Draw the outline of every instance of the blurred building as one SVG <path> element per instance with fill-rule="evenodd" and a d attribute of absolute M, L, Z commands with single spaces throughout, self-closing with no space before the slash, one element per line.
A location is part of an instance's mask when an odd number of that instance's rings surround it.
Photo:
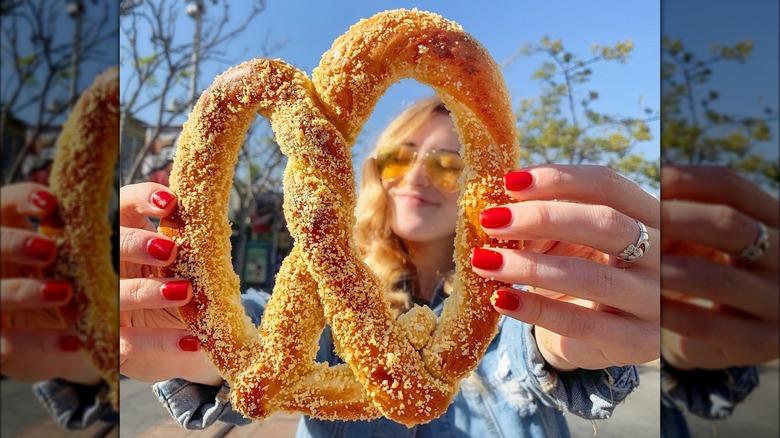
<path fill-rule="evenodd" d="M 130 169 L 136 156 L 139 154 L 144 144 L 146 136 L 146 132 L 150 125 L 137 118 L 128 115 L 122 132 L 119 161 L 122 180 L 125 184 L 129 183 L 128 178 Z"/>
<path fill-rule="evenodd" d="M 2 169 L 4 178 L 11 169 L 15 159 L 21 151 L 25 143 L 27 127 L 26 123 L 20 120 L 7 113 L 4 127 L 2 131 Z"/>

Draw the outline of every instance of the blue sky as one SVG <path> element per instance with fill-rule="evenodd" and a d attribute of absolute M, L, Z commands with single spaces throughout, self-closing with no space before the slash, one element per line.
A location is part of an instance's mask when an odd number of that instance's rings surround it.
<path fill-rule="evenodd" d="M 644 107 L 659 108 L 659 82 L 658 78 L 660 27 L 660 10 L 658 1 L 629 2 L 609 1 L 505 1 L 489 2 L 463 1 L 338 1 L 268 0 L 266 10 L 254 21 L 252 30 L 231 43 L 223 62 L 215 62 L 202 68 L 198 88 L 204 90 L 214 77 L 230 66 L 258 56 L 261 43 L 287 40 L 286 45 L 271 56 L 283 59 L 310 74 L 332 42 L 358 20 L 387 9 L 415 7 L 435 12 L 459 23 L 482 43 L 500 64 L 515 54 L 522 43 L 535 44 L 544 36 L 562 40 L 565 48 L 587 60 L 592 43 L 611 45 L 619 41 L 633 40 L 636 48 L 627 64 L 601 63 L 594 66 L 594 79 L 584 93 L 591 89 L 597 90 L 601 96 L 595 109 L 606 113 L 642 117 Z M 405 81 L 392 88 L 382 99 L 364 129 L 355 151 L 358 156 L 407 102 L 431 94 L 431 90 L 412 81 Z M 545 58 L 538 56 L 520 58 L 503 70 L 515 108 L 520 99 L 538 96 L 540 83 L 530 81 L 530 76 Z M 181 13 L 176 28 L 184 38 L 191 38 L 194 29 L 193 20 Z M 649 159 L 658 157 L 658 140 L 640 145 L 640 149 Z M 235 1 L 231 5 L 237 23 L 245 4 Z M 651 127 L 657 136 L 659 122 L 652 122 Z M 143 119 L 154 120 L 150 113 L 141 115 Z"/>
<path fill-rule="evenodd" d="M 739 42 L 749 40 L 753 41 L 754 47 L 746 63 L 724 62 L 713 64 L 712 80 L 703 91 L 717 90 L 720 97 L 713 105 L 714 110 L 741 117 L 760 117 L 764 107 L 771 107 L 776 113 L 780 108 L 779 90 L 780 66 L 778 58 L 780 51 L 780 20 L 779 1 L 747 0 L 739 2 L 728 0 L 712 0 L 705 2 L 686 0 L 669 0 L 663 2 L 662 15 L 664 35 L 681 40 L 685 48 L 695 53 L 702 61 L 711 58 L 710 46 L 715 43 L 726 46 L 732 46 Z M 778 159 L 778 122 L 776 118 L 769 125 L 774 137 L 772 141 L 764 143 L 759 146 L 762 153 L 769 158 Z"/>

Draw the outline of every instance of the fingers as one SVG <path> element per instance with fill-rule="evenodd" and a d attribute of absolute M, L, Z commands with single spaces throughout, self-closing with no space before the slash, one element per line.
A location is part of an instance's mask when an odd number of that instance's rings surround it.
<path fill-rule="evenodd" d="M 4 260 L 11 261 L 16 264 L 41 268 L 50 265 L 54 260 L 56 253 L 56 245 L 54 241 L 31 231 L 3 226 L 1 230 L 2 234 L 0 254 Z"/>
<path fill-rule="evenodd" d="M 506 188 L 510 195 L 520 200 L 550 200 L 554 199 L 609 206 L 632 218 L 638 219 L 650 227 L 657 228 L 660 216 L 660 207 L 658 202 L 653 196 L 641 189 L 638 185 L 604 166 L 586 166 L 542 165 L 508 173 L 504 178 Z"/>
<path fill-rule="evenodd" d="M 124 227 L 144 229 L 150 231 L 154 231 L 154 226 L 148 218 L 150 216 L 159 218 L 166 217 L 172 213 L 176 205 L 176 198 L 169 188 L 159 184 L 149 182 L 123 186 L 120 190 L 120 225 Z"/>
<path fill-rule="evenodd" d="M 688 200 L 711 204 L 719 204 L 729 206 L 747 215 L 763 222 L 771 228 L 777 228 L 780 214 L 777 208 L 777 199 L 753 182 L 724 167 L 712 166 L 677 166 L 665 165 L 661 174 L 661 195 L 662 199 Z"/>
<path fill-rule="evenodd" d="M 563 202 L 537 201 L 527 201 L 483 210 L 480 216 L 480 221 L 487 234 L 498 239 L 511 240 L 540 240 L 545 239 L 568 242 L 586 246 L 607 254 L 618 255 L 629 245 L 636 245 L 640 234 L 640 227 L 634 219 L 609 206 Z M 660 241 L 658 229 L 647 228 L 651 248 L 657 248 L 638 260 L 636 265 L 657 268 L 659 264 L 660 253 L 657 249 Z"/>
<path fill-rule="evenodd" d="M 222 379 L 213 367 L 205 353 L 200 347 L 197 338 L 185 330 L 171 329 L 149 329 L 120 327 L 120 370 L 122 374 L 140 381 L 153 382 L 175 378 L 183 378 L 195 382 L 213 385 L 221 384 Z"/>
<path fill-rule="evenodd" d="M 66 333 L 62 330 L 27 330 L 4 328 L 2 334 L 0 352 L 0 373 L 17 380 L 31 382 L 55 378 L 62 378 L 77 383 L 94 385 L 100 382 L 101 378 L 82 349 L 82 345 L 76 337 Z"/>
<path fill-rule="evenodd" d="M 708 368 L 720 368 L 726 366 L 758 364 L 777 358 L 778 346 L 780 346 L 780 335 L 775 324 L 722 311 L 716 308 L 706 308 L 699 305 L 662 296 L 661 301 L 664 311 L 660 317 L 665 336 L 668 330 L 682 337 L 683 344 L 672 345 L 674 353 L 684 358 L 689 363 Z"/>
<path fill-rule="evenodd" d="M 759 225 L 754 218 L 729 206 L 717 204 L 705 204 L 687 201 L 664 201 L 662 215 L 662 228 L 664 232 L 664 238 L 672 241 L 689 242 L 704 245 L 738 257 L 746 247 L 754 243 L 759 233 Z M 778 252 L 770 250 L 754 262 L 758 266 L 777 269 L 778 263 Z M 770 249 L 779 247 L 778 232 L 776 228 L 767 227 Z"/>
<path fill-rule="evenodd" d="M 120 308 L 123 312 L 128 311 L 146 309 L 156 309 L 178 307 L 187 303 L 192 297 L 192 289 L 188 280 L 176 279 L 147 278 L 120 279 Z"/>
<path fill-rule="evenodd" d="M 173 241 L 154 232 L 136 228 L 131 228 L 120 226 L 120 261 L 127 262 L 143 265 L 160 266 L 167 266 L 174 260 L 178 251 Z"/>
<path fill-rule="evenodd" d="M 0 199 L 2 199 L 2 226 L 23 227 L 26 223 L 26 217 L 44 218 L 53 212 L 56 207 L 56 197 L 43 185 L 36 183 L 28 182 L 3 186 Z"/>
<path fill-rule="evenodd" d="M 739 309 L 767 321 L 777 321 L 779 301 L 776 278 L 767 278 L 755 275 L 748 271 L 734 267 L 720 264 L 697 257 L 691 257 L 671 255 L 664 255 L 661 273 L 661 281 L 663 289 L 687 294 L 717 302 L 735 309 Z"/>
<path fill-rule="evenodd" d="M 611 306 L 646 320 L 657 320 L 659 311 L 657 298 L 658 284 L 656 280 L 650 280 L 644 276 L 638 276 L 626 270 L 579 258 L 534 253 L 529 251 L 516 251 L 501 249 L 478 249 L 474 250 L 472 261 L 475 273 L 487 278 L 491 278 L 508 283 L 528 285 L 553 291 L 563 291 L 567 294 Z M 648 301 L 647 297 L 657 297 Z"/>
<path fill-rule="evenodd" d="M 72 292 L 70 282 L 65 280 L 10 279 L 3 279 L 0 283 L 0 307 L 5 311 L 10 311 L 22 309 L 32 309 L 62 306 L 70 300 Z"/>
<path fill-rule="evenodd" d="M 615 350 L 615 346 L 626 345 L 627 357 L 610 357 L 609 359 L 626 363 L 642 363 L 657 358 L 659 354 L 660 336 L 657 322 L 630 320 L 621 316 L 580 306 L 570 302 L 561 301 L 534 294 L 511 289 L 499 289 L 492 298 L 493 303 L 499 313 L 554 332 L 562 336 L 582 341 L 594 347 L 604 350 Z M 577 361 L 572 359 L 572 364 Z"/>

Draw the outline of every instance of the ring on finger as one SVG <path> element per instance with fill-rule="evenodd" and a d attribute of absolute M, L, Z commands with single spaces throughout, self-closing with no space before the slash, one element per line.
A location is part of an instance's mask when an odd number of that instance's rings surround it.
<path fill-rule="evenodd" d="M 755 262 L 765 254 L 769 249 L 770 244 L 768 230 L 763 222 L 756 220 L 759 229 L 755 240 L 744 249 L 739 256 L 738 261 L 749 264 Z"/>
<path fill-rule="evenodd" d="M 630 244 L 616 257 L 621 261 L 627 263 L 634 263 L 643 257 L 643 255 L 650 249 L 649 235 L 646 226 L 640 221 L 635 219 L 640 231 L 640 234 L 636 244 Z"/>

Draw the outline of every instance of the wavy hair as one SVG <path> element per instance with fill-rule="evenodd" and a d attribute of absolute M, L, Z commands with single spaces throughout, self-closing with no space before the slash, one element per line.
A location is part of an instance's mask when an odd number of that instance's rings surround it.
<path fill-rule="evenodd" d="M 382 183 L 376 164 L 376 156 L 382 151 L 392 147 L 405 140 L 435 114 L 450 114 L 439 97 L 434 96 L 416 102 L 406 109 L 388 125 L 378 138 L 374 149 L 369 157 L 363 162 L 361 183 L 357 202 L 354 235 L 358 250 L 367 264 L 379 278 L 384 287 L 386 296 L 396 317 L 411 308 L 411 298 L 417 273 L 416 267 L 410 262 L 407 251 L 402 240 L 391 229 L 391 212 L 386 191 Z"/>

